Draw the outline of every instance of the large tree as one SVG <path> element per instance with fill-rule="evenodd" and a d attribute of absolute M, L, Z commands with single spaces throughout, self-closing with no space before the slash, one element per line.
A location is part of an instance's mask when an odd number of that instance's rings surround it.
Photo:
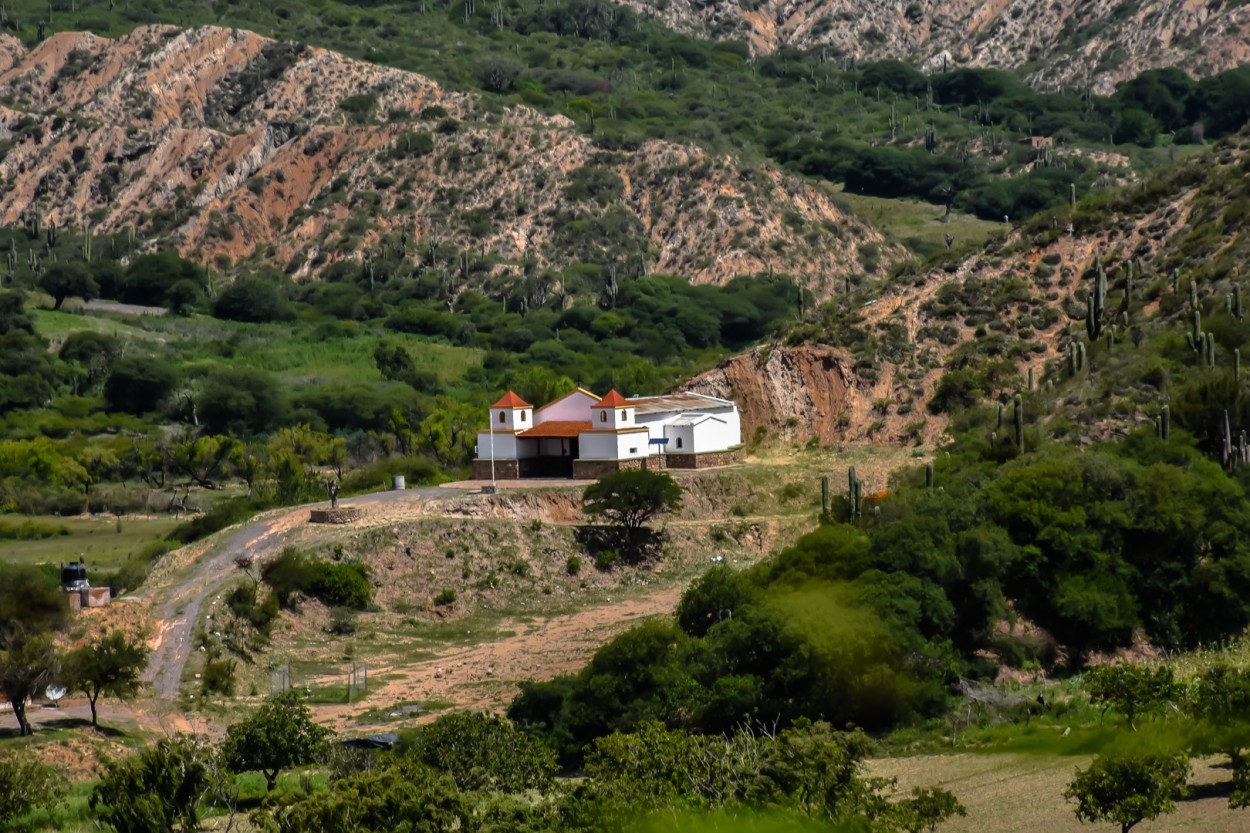
<path fill-rule="evenodd" d="M 294 692 L 287 692 L 262 706 L 247 719 L 229 727 L 221 749 L 226 767 L 235 772 L 260 771 L 264 776 L 269 790 L 273 790 L 280 770 L 310 763 L 330 733 L 329 730 L 314 723 L 310 711 Z"/>
<path fill-rule="evenodd" d="M 1092 823 L 1105 822 L 1120 824 L 1121 833 L 1127 833 L 1141 821 L 1153 819 L 1176 810 L 1176 799 L 1183 796 L 1190 770 L 1188 758 L 1182 753 L 1141 752 L 1137 753 L 1122 753 L 1100 756 L 1085 770 L 1078 770 L 1076 777 L 1065 792 L 1065 798 L 1078 804 L 1075 813 L 1079 820 Z"/>
<path fill-rule="evenodd" d="M 86 301 L 99 297 L 100 289 L 89 270 L 84 265 L 77 263 L 52 264 L 39 279 L 39 287 L 54 298 L 54 309 L 60 309 L 66 299 L 70 297 L 79 297 Z"/>
<path fill-rule="evenodd" d="M 93 728 L 98 726 L 97 704 L 102 695 L 108 695 L 124 701 L 134 697 L 139 691 L 140 675 L 146 663 L 148 649 L 141 639 L 130 639 L 122 631 L 112 631 L 70 652 L 63 658 L 61 679 L 69 688 L 83 692 L 89 699 Z"/>
<path fill-rule="evenodd" d="M 51 636 L 64 622 L 68 612 L 66 600 L 56 583 L 56 579 L 39 567 L 0 567 L 0 691 L 12 706 L 21 736 L 32 734 L 33 730 L 26 716 L 26 701 L 37 695 L 51 681 L 56 665 L 56 654 Z"/>
<path fill-rule="evenodd" d="M 668 473 L 638 469 L 613 472 L 605 475 L 586 488 L 583 494 L 584 509 L 588 514 L 606 517 L 623 532 L 627 544 L 631 546 L 638 542 L 640 532 L 650 520 L 658 514 L 680 508 L 682 501 L 682 489 Z"/>

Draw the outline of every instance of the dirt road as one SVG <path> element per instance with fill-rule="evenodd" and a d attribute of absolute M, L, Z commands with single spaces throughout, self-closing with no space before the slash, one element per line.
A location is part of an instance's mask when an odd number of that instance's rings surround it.
<path fill-rule="evenodd" d="M 307 522 L 310 509 L 327 507 L 328 503 L 323 502 L 279 511 L 263 519 L 250 522 L 232 534 L 196 563 L 189 575 L 178 577 L 179 584 L 154 614 L 161 627 L 158 642 L 152 652 L 142 680 L 150 685 L 156 698 L 165 701 L 176 699 L 183 670 L 192 648 L 192 640 L 202 602 L 232 576 L 234 560 L 243 553 L 259 559 L 280 550 L 292 536 L 293 532 Z M 424 488 L 402 491 L 389 491 L 354 497 L 343 502 L 352 505 L 418 505 L 435 497 L 446 497 L 448 491 L 438 488 Z"/>

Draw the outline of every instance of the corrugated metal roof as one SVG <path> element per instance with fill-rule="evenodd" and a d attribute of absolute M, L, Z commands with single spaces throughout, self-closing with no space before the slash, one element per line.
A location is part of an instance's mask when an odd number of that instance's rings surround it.
<path fill-rule="evenodd" d="M 703 411 L 713 407 L 730 407 L 734 404 L 729 401 L 691 393 L 678 393 L 662 396 L 633 398 L 627 401 L 635 407 L 639 415 L 646 414 L 688 411 Z"/>

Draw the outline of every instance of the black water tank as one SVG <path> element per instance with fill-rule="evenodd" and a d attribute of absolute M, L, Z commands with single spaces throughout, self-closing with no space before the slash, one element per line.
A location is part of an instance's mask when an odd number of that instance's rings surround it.
<path fill-rule="evenodd" d="M 85 564 L 78 562 L 79 563 L 62 564 L 61 571 L 61 577 L 62 585 L 65 590 L 74 590 L 84 588 L 88 586 Z"/>

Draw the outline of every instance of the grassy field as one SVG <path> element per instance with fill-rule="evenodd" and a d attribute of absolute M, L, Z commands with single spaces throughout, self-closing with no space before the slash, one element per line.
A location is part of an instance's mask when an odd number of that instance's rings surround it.
<path fill-rule="evenodd" d="M 942 833 L 1022 833 L 1026 831 L 1045 831 L 1049 833 L 1075 833 L 1087 830 L 1115 830 L 1109 825 L 1091 827 L 1078 822 L 1063 794 L 1077 767 L 1087 766 L 1090 756 L 1053 755 L 953 753 L 873 760 L 869 768 L 873 775 L 896 778 L 899 793 L 905 795 L 917 786 L 940 786 L 953 792 L 967 808 L 968 815 L 941 826 Z M 1176 813 L 1134 828 L 1142 833 L 1180 833 L 1185 830 L 1206 833 L 1229 833 L 1250 829 L 1250 812 L 1229 810 L 1226 796 L 1218 794 L 1218 783 L 1227 781 L 1229 774 L 1209 761 L 1195 761 L 1193 769 L 1193 795 L 1181 803 Z"/>
<path fill-rule="evenodd" d="M 885 234 L 888 239 L 908 247 L 922 257 L 946 248 L 945 237 L 949 233 L 954 239 L 954 246 L 961 248 L 970 245 L 980 247 L 995 232 L 1005 230 L 1006 225 L 979 219 L 974 216 L 955 212 L 946 223 L 941 220 L 944 211 L 942 207 L 923 202 L 867 196 L 845 192 L 838 186 L 836 198 L 849 206 L 854 213 Z"/>
<path fill-rule="evenodd" d="M 150 518 L 124 517 L 119 520 L 111 516 L 72 517 L 0 515 L 0 524 L 15 526 L 27 521 L 56 529 L 65 529 L 66 533 L 36 540 L 0 540 L 0 562 L 19 564 L 52 564 L 84 558 L 89 568 L 112 570 L 119 567 L 131 556 L 153 541 L 163 539 L 181 522 L 171 516 Z"/>

